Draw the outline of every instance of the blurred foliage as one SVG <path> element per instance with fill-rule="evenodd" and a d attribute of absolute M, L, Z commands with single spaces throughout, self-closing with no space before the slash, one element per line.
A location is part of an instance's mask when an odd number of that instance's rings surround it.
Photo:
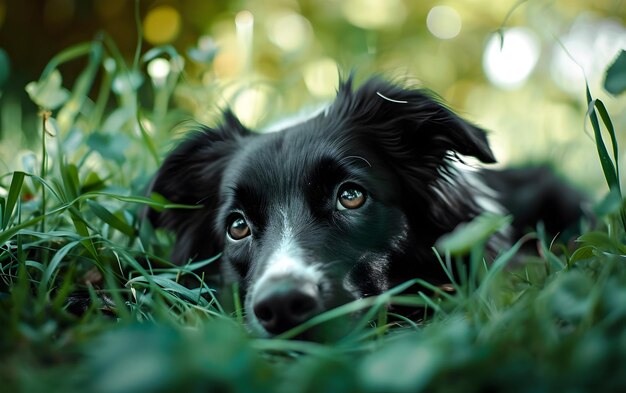
<path fill-rule="evenodd" d="M 606 78 L 605 77 L 604 87 L 608 92 L 616 95 L 622 93 L 626 88 L 626 51 L 622 50 L 619 55 L 615 61 L 607 71 Z"/>
<path fill-rule="evenodd" d="M 34 143 L 38 139 L 32 105 L 28 104 L 22 87 L 37 78 L 46 61 L 65 48 L 87 41 L 104 31 L 118 47 L 119 55 L 134 65 L 138 38 L 143 52 L 155 46 L 170 45 L 184 62 L 184 81 L 172 94 L 174 101 L 162 96 L 154 104 L 162 107 L 172 103 L 182 116 L 157 119 L 162 133 L 157 134 L 157 147 L 171 140 L 168 130 L 188 117 L 207 123 L 215 122 L 219 107 L 231 106 L 247 125 L 263 128 L 287 115 L 314 108 L 333 97 L 338 76 L 354 71 L 359 79 L 378 72 L 408 84 L 421 84 L 437 92 L 466 116 L 489 130 L 496 154 L 501 164 L 516 165 L 548 161 L 582 188 L 598 193 L 602 185 L 597 175 L 599 168 L 591 153 L 590 140 L 579 132 L 585 107 L 583 75 L 576 63 L 583 68 L 595 97 L 607 98 L 602 86 L 603 70 L 616 59 L 619 49 L 626 47 L 625 12 L 623 0 L 576 1 L 419 1 L 329 0 L 227 1 L 29 0 L 18 2 L 0 1 L 0 46 L 7 54 L 6 61 L 0 52 L 0 70 L 6 70 L 10 63 L 11 75 L 3 92 L 0 134 L 3 139 L 2 162 L 17 148 Z M 625 124 L 624 98 L 605 100 L 618 128 Z M 70 61 L 61 66 L 65 86 L 71 86 L 83 67 L 82 61 Z M 133 80 L 141 85 L 140 98 L 143 104 L 152 101 L 156 92 L 149 80 Z M 504 36 L 502 57 L 489 51 L 490 42 Z M 491 75 L 493 67 L 513 73 Z M 141 22 L 142 34 L 138 37 L 136 21 Z M 94 98 L 99 89 L 96 85 L 90 94 Z M 516 74 L 523 82 L 513 82 Z M 16 163 L 5 163 L 10 169 Z"/>
<path fill-rule="evenodd" d="M 623 88 L 624 2 L 616 1 L 433 2 L 350 0 L 265 2 L 78 0 L 0 2 L 0 263 L 0 381 L 4 390 L 29 392 L 314 391 L 394 392 L 439 391 L 620 391 L 626 389 L 626 284 L 625 207 L 622 191 L 624 100 Z M 524 241 L 537 243 L 540 255 L 512 268 L 522 242 L 503 252 L 489 268 L 482 263 L 483 239 L 508 221 L 500 217 L 483 216 L 438 243 L 442 266 L 451 266 L 459 254 L 471 253 L 470 276 L 451 283 L 454 294 L 414 279 L 435 296 L 418 292 L 398 295 L 404 287 L 335 309 L 284 335 L 292 338 L 300 329 L 359 310 L 365 310 L 358 326 L 332 344 L 249 338 L 238 314 L 230 315 L 214 298 L 215 289 L 203 283 L 197 272 L 213 259 L 175 267 L 166 258 L 172 237 L 140 224 L 139 213 L 147 204 L 157 209 L 172 207 L 165 201 L 144 196 L 145 187 L 174 136 L 192 118 L 212 124 L 221 107 L 229 105 L 251 126 L 265 128 L 282 115 L 328 101 L 337 82 L 337 69 L 342 76 L 353 70 L 360 79 L 375 71 L 408 83 L 422 83 L 438 92 L 456 108 L 493 131 L 490 136 L 500 158 L 509 165 L 549 160 L 580 185 L 603 196 L 595 207 L 600 225 L 579 237 L 575 250 L 560 250 L 539 232 Z M 490 74 L 482 59 L 494 38 L 504 53 L 507 42 L 518 42 L 538 58 L 524 80 L 521 68 L 512 74 Z M 424 321 L 394 320 L 387 304 L 427 308 Z M 73 304 L 76 292 L 92 302 Z M 574 72 L 577 63 L 585 70 L 586 79 Z M 574 68 L 562 67 L 563 55 Z M 78 317 L 73 309 L 87 307 Z"/>

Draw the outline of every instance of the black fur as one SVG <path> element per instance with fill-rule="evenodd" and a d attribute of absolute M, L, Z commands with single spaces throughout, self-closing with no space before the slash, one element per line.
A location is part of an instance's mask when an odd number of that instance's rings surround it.
<path fill-rule="evenodd" d="M 453 164 L 461 157 L 473 157 L 486 164 L 495 162 L 484 131 L 459 117 L 424 90 L 403 88 L 374 77 L 355 90 L 350 79 L 341 85 L 334 103 L 313 118 L 275 133 L 260 134 L 247 129 L 228 111 L 221 126 L 214 129 L 203 128 L 194 133 L 168 156 L 155 178 L 152 189 L 172 202 L 203 206 L 197 210 L 170 209 L 160 213 L 152 211 L 149 216 L 154 224 L 172 230 L 177 235 L 173 258 L 178 263 L 210 257 L 222 251 L 221 274 L 227 280 L 240 282 L 249 324 L 256 333 L 263 335 L 276 334 L 317 313 L 354 299 L 378 294 L 411 278 L 420 277 L 438 285 L 448 281 L 435 258 L 432 248 L 437 239 L 483 211 L 485 207 L 479 200 L 489 200 L 497 208 L 499 200 L 485 185 L 498 189 L 505 183 L 499 180 L 485 181 L 486 171 L 478 175 L 464 173 Z M 250 290 L 263 273 L 287 230 L 300 251 L 298 259 L 317 267 L 322 277 L 310 293 L 305 317 L 275 325 L 266 323 L 260 304 L 263 295 Z M 365 203 L 358 209 L 337 210 L 337 198 L 341 186 L 353 186 L 365 193 Z M 229 224 L 238 217 L 244 217 L 252 235 L 237 241 L 228 240 L 226 233 Z M 499 233 L 487 244 L 493 254 L 513 240 Z M 533 225 L 537 216 L 521 223 Z M 273 299 L 283 299 L 274 292 Z M 558 216 L 554 229 L 559 230 Z"/>

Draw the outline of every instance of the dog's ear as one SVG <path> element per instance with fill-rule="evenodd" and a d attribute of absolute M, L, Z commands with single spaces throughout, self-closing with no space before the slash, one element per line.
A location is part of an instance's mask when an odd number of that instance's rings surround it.
<path fill-rule="evenodd" d="M 158 212 L 152 209 L 148 210 L 147 217 L 155 228 L 162 227 L 170 230 L 176 234 L 176 240 L 171 258 L 176 263 L 184 263 L 192 259 L 201 259 L 213 256 L 221 252 L 223 245 L 221 236 L 214 235 L 213 221 L 219 205 L 219 189 L 223 173 L 232 155 L 238 147 L 243 137 L 251 134 L 230 111 L 225 111 L 223 125 L 213 129 L 202 126 L 170 153 L 158 171 L 150 187 L 150 193 L 158 193 L 172 203 L 199 206 L 199 209 L 168 209 Z"/>
<path fill-rule="evenodd" d="M 390 157 L 401 165 L 411 167 L 417 176 L 427 180 L 437 178 L 439 169 L 444 169 L 450 164 L 451 159 L 460 155 L 474 157 L 485 163 L 495 163 L 495 158 L 489 146 L 484 130 L 459 117 L 427 91 L 419 89 L 404 89 L 374 77 L 356 91 L 352 90 L 350 79 L 340 87 L 337 101 L 330 110 L 345 112 L 340 115 L 351 119 L 351 124 L 367 134 L 367 138 L 382 146 Z"/>

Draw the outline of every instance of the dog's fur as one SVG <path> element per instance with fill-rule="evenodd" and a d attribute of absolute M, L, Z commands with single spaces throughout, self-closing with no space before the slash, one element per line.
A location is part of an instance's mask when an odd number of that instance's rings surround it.
<path fill-rule="evenodd" d="M 274 133 L 256 133 L 245 128 L 230 111 L 225 111 L 223 123 L 215 129 L 203 128 L 194 133 L 168 156 L 153 182 L 152 189 L 172 202 L 202 206 L 197 210 L 173 209 L 149 214 L 154 225 L 171 229 L 177 235 L 172 259 L 178 263 L 207 258 L 222 252 L 221 267 L 224 280 L 240 282 L 248 324 L 255 333 L 262 336 L 276 335 L 323 311 L 352 300 L 378 294 L 411 278 L 419 277 L 437 285 L 448 281 L 432 249 L 437 239 L 486 210 L 508 214 L 507 209 L 516 210 L 514 203 L 529 204 L 522 192 L 529 182 L 520 173 L 460 169 L 464 157 L 472 157 L 486 164 L 496 162 L 484 131 L 459 117 L 423 90 L 403 88 L 374 77 L 355 90 L 351 80 L 341 83 L 335 102 L 312 118 Z M 544 203 L 554 203 L 552 195 L 564 186 L 547 173 L 535 174 L 547 179 L 547 186 L 533 193 L 531 211 L 517 211 L 513 229 L 496 234 L 486 244 L 491 255 L 503 249 L 528 226 L 533 227 L 545 210 L 550 211 L 550 230 L 557 232 L 573 223 L 580 214 L 577 197 L 561 209 L 567 214 L 561 214 Z M 358 206 L 343 207 L 342 203 L 352 199 Z M 231 231 L 237 236 L 248 235 L 238 240 L 232 240 Z"/>

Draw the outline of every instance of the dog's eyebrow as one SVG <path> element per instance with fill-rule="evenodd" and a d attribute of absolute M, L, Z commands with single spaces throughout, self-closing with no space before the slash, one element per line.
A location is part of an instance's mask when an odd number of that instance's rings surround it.
<path fill-rule="evenodd" d="M 253 199 L 256 194 L 252 188 L 249 185 L 232 183 L 224 186 L 225 190 L 235 199 L 242 202 L 248 202 Z"/>
<path fill-rule="evenodd" d="M 263 225 L 265 221 L 261 213 L 268 202 L 268 198 L 272 198 L 268 194 L 256 189 L 251 185 L 244 182 L 240 183 L 230 182 L 223 186 L 225 193 L 225 200 L 224 207 L 228 210 L 242 210 L 246 213 L 248 218 L 259 225 Z"/>
<path fill-rule="evenodd" d="M 356 180 L 364 176 L 366 171 L 373 167 L 370 161 L 359 155 L 349 155 L 341 157 L 328 157 L 323 159 L 316 165 L 312 167 L 307 177 L 312 182 L 318 184 L 325 184 L 331 188 L 340 183 L 349 179 Z M 330 190 L 326 190 L 323 195 L 325 195 Z"/>

